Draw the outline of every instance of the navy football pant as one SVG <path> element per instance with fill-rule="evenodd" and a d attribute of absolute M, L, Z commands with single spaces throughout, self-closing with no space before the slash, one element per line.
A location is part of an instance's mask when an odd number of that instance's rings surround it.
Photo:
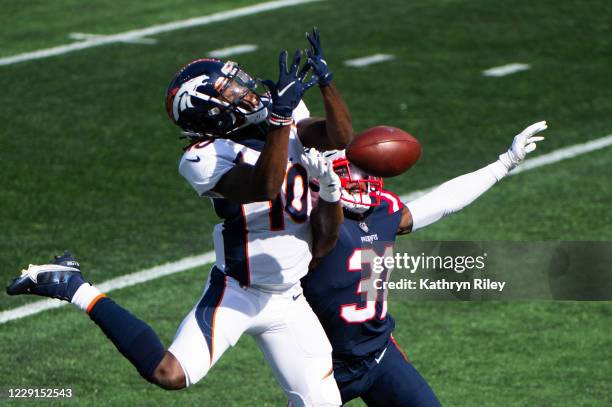
<path fill-rule="evenodd" d="M 425 380 L 405 357 L 403 353 L 392 339 L 381 357 L 377 357 L 378 361 L 374 360 L 368 371 L 362 375 L 350 381 L 338 383 L 343 403 L 347 403 L 349 400 L 359 397 L 369 406 L 392 407 L 396 406 L 417 407 L 437 407 L 442 406 Z"/>

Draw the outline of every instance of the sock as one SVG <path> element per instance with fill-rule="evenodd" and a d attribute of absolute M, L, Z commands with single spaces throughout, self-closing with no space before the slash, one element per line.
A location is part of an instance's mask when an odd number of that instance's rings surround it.
<path fill-rule="evenodd" d="M 165 354 L 165 349 L 157 335 L 151 327 L 139 319 L 107 297 L 98 295 L 94 303 L 90 303 L 88 313 L 90 317 L 101 329 L 113 343 L 122 355 L 128 359 L 135 367 L 143 378 L 151 382 L 153 381 L 153 373 Z M 87 288 L 82 294 L 84 299 L 87 295 L 90 299 L 95 293 Z"/>
<path fill-rule="evenodd" d="M 106 296 L 100 290 L 88 283 L 82 283 L 76 290 L 72 296 L 71 303 L 75 305 L 84 311 L 89 313 L 91 309 L 99 299 Z M 71 279 L 70 283 L 71 281 L 75 279 Z"/>

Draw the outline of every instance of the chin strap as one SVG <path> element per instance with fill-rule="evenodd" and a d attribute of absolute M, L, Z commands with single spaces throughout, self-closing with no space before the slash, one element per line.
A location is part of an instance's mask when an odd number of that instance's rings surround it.
<path fill-rule="evenodd" d="M 269 114 L 268 109 L 264 104 L 260 102 L 260 104 L 254 112 L 248 112 L 240 110 L 244 115 L 245 122 L 242 127 L 251 124 L 258 124 L 266 121 Z"/>
<path fill-rule="evenodd" d="M 356 195 L 351 194 L 346 190 L 342 188 L 341 190 L 342 204 L 343 208 L 351 212 L 358 214 L 362 214 L 366 212 L 370 209 L 371 205 L 368 205 L 371 203 L 371 199 L 369 195 L 355 194 Z M 356 199 L 361 199 L 363 203 L 358 203 Z"/>

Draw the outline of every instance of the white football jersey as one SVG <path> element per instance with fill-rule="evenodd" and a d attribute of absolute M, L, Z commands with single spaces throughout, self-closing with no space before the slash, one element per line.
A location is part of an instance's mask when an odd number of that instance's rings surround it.
<path fill-rule="evenodd" d="M 297 128 L 293 124 L 290 133 L 286 173 L 281 192 L 274 200 L 244 204 L 233 203 L 211 190 L 225 173 L 238 163 L 255 164 L 264 144 L 263 140 L 249 139 L 238 142 L 226 139 L 217 139 L 196 144 L 184 152 L 179 165 L 179 171 L 200 196 L 209 196 L 216 212 L 225 221 L 215 226 L 213 236 L 216 258 L 216 266 L 226 274 L 236 279 L 243 285 L 264 286 L 277 291 L 293 286 L 306 274 L 311 257 L 311 229 L 308 223 L 311 207 L 308 172 L 300 160 L 304 148 L 297 134 Z M 294 124 L 309 116 L 309 111 L 301 101 L 293 113 Z"/>

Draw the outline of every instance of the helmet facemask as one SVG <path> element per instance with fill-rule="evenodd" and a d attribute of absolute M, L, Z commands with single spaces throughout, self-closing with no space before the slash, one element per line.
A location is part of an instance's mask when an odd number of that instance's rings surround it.
<path fill-rule="evenodd" d="M 226 76 L 217 78 L 214 87 L 220 95 L 220 99 L 225 103 L 226 110 L 231 110 L 241 122 L 233 131 L 251 124 L 257 124 L 265 121 L 268 115 L 267 105 L 262 98 L 256 91 L 258 83 L 250 75 L 240 68 L 238 64 L 229 60 L 221 70 Z"/>
<path fill-rule="evenodd" d="M 333 169 L 339 177 L 341 182 L 341 203 L 344 209 L 357 214 L 363 214 L 371 208 L 380 205 L 380 198 L 383 185 L 383 180 L 377 177 L 371 176 L 351 163 L 344 156 L 333 160 Z"/>

